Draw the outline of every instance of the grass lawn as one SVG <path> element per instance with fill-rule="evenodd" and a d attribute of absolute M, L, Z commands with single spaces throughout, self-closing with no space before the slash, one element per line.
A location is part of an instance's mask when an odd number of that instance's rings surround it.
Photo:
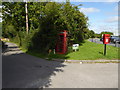
<path fill-rule="evenodd" d="M 113 59 L 118 59 L 118 50 L 119 48 L 107 45 L 107 49 L 106 56 L 103 55 L 104 47 L 104 45 L 103 44 L 99 44 L 87 41 L 84 43 L 83 44 L 83 45 L 79 47 L 79 51 L 78 52 L 74 52 L 70 53 L 66 56 L 70 57 L 67 59 L 76 60 L 89 60 L 104 59 L 110 59 L 108 60 Z"/>
<path fill-rule="evenodd" d="M 48 56 L 38 53 L 33 52 L 29 52 L 27 53 L 38 57 L 44 58 L 48 57 L 49 58 L 57 58 L 61 59 L 76 60 L 93 60 L 104 59 L 109 60 L 114 59 L 118 59 L 118 49 L 120 49 L 120 48 L 107 45 L 107 49 L 106 56 L 103 55 L 104 46 L 103 44 L 99 44 L 87 41 L 84 42 L 86 43 L 84 43 L 80 46 L 79 47 L 79 51 L 67 53 L 66 55 L 55 54 L 51 53 L 50 55 L 46 55 Z M 120 60 L 120 57 L 119 58 Z"/>

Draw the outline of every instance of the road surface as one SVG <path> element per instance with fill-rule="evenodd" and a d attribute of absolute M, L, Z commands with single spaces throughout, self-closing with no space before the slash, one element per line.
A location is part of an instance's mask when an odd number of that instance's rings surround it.
<path fill-rule="evenodd" d="M 102 40 L 101 42 L 100 39 L 96 38 L 93 39 L 89 39 L 89 41 L 94 42 L 99 44 L 103 44 Z M 110 45 L 116 47 L 120 47 L 120 44 L 116 43 L 117 44 L 111 43 L 106 45 Z"/>
<path fill-rule="evenodd" d="M 71 63 L 59 62 L 53 61 L 49 61 L 42 59 L 26 54 L 19 50 L 19 49 L 15 44 L 9 43 L 5 43 L 8 45 L 8 49 L 3 52 L 5 53 L 2 53 L 2 65 L 3 73 L 2 71 L 3 79 L 3 88 L 43 88 L 41 87 L 48 88 L 118 88 L 118 64 L 113 63 L 105 64 L 89 64 Z"/>

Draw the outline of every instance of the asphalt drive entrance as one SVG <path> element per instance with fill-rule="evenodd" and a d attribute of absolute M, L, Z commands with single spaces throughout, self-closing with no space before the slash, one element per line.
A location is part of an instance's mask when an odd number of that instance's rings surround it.
<path fill-rule="evenodd" d="M 5 43 L 8 45 L 8 49 L 2 54 L 2 65 L 3 73 L 2 71 L 3 79 L 3 88 L 39 88 L 43 87 L 56 88 L 118 88 L 118 64 L 113 63 L 105 64 L 89 64 L 71 63 L 59 62 L 53 61 L 49 61 L 42 59 L 26 54 L 19 50 L 19 49 L 15 44 L 9 43 Z"/>

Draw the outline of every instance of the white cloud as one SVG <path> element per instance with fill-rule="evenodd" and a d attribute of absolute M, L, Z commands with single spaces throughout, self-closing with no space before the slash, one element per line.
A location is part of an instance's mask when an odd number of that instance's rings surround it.
<path fill-rule="evenodd" d="M 89 28 L 89 29 L 93 30 L 97 33 L 101 33 L 102 31 L 106 31 L 113 32 L 114 35 L 118 36 L 119 32 L 118 31 L 118 24 L 109 24 L 105 23 L 107 24 L 96 25 L 98 26 L 95 25 Z"/>
<path fill-rule="evenodd" d="M 106 0 L 106 2 L 119 2 L 119 0 Z"/>
<path fill-rule="evenodd" d="M 84 13 L 88 13 L 99 12 L 100 10 L 96 8 L 91 8 L 93 7 L 89 8 L 80 8 L 80 11 Z"/>
<path fill-rule="evenodd" d="M 118 6 L 119 5 L 115 6 L 114 10 L 117 11 L 118 11 Z"/>
<path fill-rule="evenodd" d="M 70 2 L 119 2 L 119 0 L 70 0 Z M 44 2 L 49 0 L 3 0 L 3 2 L 14 2 L 12 1 L 17 2 L 29 1 L 32 2 Z M 51 1 L 60 2 L 66 2 L 66 0 L 53 0 Z"/>
<path fill-rule="evenodd" d="M 115 12 L 106 12 L 105 14 L 109 16 L 112 15 L 118 15 L 118 12 L 114 11 Z"/>
<path fill-rule="evenodd" d="M 120 17 L 116 16 L 112 16 L 114 17 L 109 17 L 109 18 L 105 20 L 105 22 L 110 23 L 118 22 L 118 19 L 120 19 Z"/>
<path fill-rule="evenodd" d="M 119 0 L 69 0 L 72 2 L 119 2 Z M 58 0 L 61 1 L 65 1 L 63 0 Z"/>

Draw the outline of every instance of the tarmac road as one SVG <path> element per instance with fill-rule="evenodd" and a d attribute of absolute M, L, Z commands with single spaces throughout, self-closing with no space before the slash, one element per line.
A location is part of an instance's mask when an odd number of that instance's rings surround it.
<path fill-rule="evenodd" d="M 75 64 L 71 63 L 73 64 L 65 64 L 68 66 L 64 68 L 64 73 L 61 72 L 57 73 L 55 77 L 53 75 L 51 79 L 52 79 L 52 85 L 49 87 L 54 88 L 62 88 L 60 87 L 69 88 L 117 88 L 118 86 L 118 75 L 116 69 L 117 71 L 117 64 Z"/>
<path fill-rule="evenodd" d="M 99 44 L 103 44 L 102 40 L 101 42 L 100 39 L 96 38 L 93 39 L 89 39 L 89 41 L 94 42 Z M 116 43 L 117 44 L 113 43 L 111 43 L 106 45 L 110 45 L 116 47 L 120 47 L 120 44 Z"/>
<path fill-rule="evenodd" d="M 2 83 L 3 88 L 43 88 L 41 87 L 48 88 L 118 88 L 118 64 L 114 63 L 104 64 L 89 64 L 71 63 L 59 62 L 53 61 L 49 61 L 42 59 L 26 54 L 19 50 L 19 49 L 15 44 L 9 43 L 5 43 L 8 45 L 8 49 L 3 53 L 2 54 L 2 67 L 3 73 L 2 71 L 3 79 L 3 85 Z"/>

